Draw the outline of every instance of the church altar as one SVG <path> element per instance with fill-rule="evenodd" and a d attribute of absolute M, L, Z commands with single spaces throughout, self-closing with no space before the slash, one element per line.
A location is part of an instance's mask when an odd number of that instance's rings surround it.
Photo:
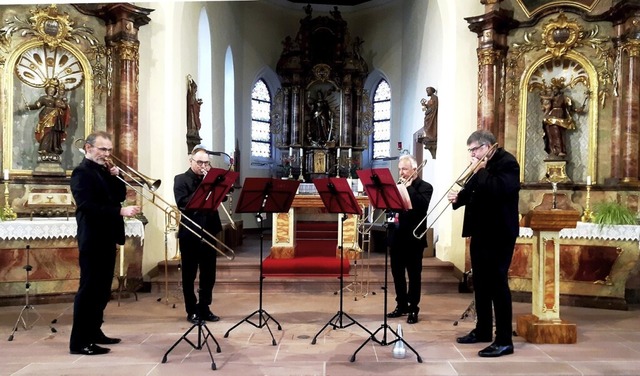
<path fill-rule="evenodd" d="M 27 261 L 26 246 L 30 247 L 28 264 L 33 268 L 29 273 L 30 295 L 40 296 L 76 293 L 79 281 L 78 253 L 76 237 L 77 227 L 75 218 L 34 218 L 0 222 L 0 298 L 18 297 L 25 294 L 26 270 Z M 114 276 L 126 275 L 128 281 L 142 281 L 142 248 L 144 237 L 144 225 L 140 220 L 128 219 L 125 223 L 126 242 L 124 247 L 122 263 L 117 259 Z M 117 288 L 117 281 L 114 277 L 114 288 Z"/>
<path fill-rule="evenodd" d="M 575 228 L 564 228 L 559 231 L 559 243 L 560 249 L 559 260 L 560 294 L 565 303 L 573 300 L 574 305 L 615 309 L 627 309 L 627 303 L 624 290 L 638 287 L 628 286 L 628 282 L 638 271 L 637 265 L 640 254 L 640 226 L 630 225 L 602 226 L 591 223 L 578 222 Z M 530 293 L 532 289 L 532 255 L 539 246 L 531 228 L 521 227 L 509 273 L 509 282 L 513 293 L 523 292 Z"/>
<path fill-rule="evenodd" d="M 338 247 L 336 250 L 336 257 L 339 257 L 339 249 L 342 240 L 344 247 L 345 257 L 350 258 L 354 258 L 361 250 L 358 244 L 358 232 L 357 230 L 359 215 L 347 214 L 347 219 L 342 222 L 342 214 L 327 213 L 320 195 L 302 195 L 300 194 L 295 196 L 291 207 L 289 211 L 285 213 L 273 213 L 273 237 L 271 251 L 271 257 L 276 258 L 295 258 L 296 235 L 295 226 L 297 221 L 304 218 L 317 221 L 319 220 L 338 221 L 338 232 L 343 231 L 342 238 L 338 237 Z M 367 196 L 356 196 L 356 200 L 361 207 L 365 207 L 369 204 L 369 200 Z"/>

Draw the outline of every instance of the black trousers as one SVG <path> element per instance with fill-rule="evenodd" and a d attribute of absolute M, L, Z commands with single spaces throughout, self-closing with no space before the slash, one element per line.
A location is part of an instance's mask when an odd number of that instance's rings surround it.
<path fill-rule="evenodd" d="M 410 312 L 419 312 L 419 306 L 421 295 L 421 283 L 422 263 L 423 253 L 425 248 L 424 243 L 412 241 L 401 242 L 393 245 L 390 250 L 390 261 L 396 296 L 397 307 L 408 307 Z"/>
<path fill-rule="evenodd" d="M 512 345 L 512 302 L 510 289 L 508 283 L 508 272 L 511 262 L 516 238 L 511 236 L 493 237 L 473 236 L 470 243 L 470 251 L 477 318 L 476 333 L 479 337 L 493 338 L 493 319 L 495 313 L 495 343 L 499 345 Z"/>
<path fill-rule="evenodd" d="M 216 276 L 216 271 L 217 251 L 205 243 L 195 236 L 184 236 L 179 238 L 182 267 L 182 275 L 183 293 L 185 304 L 185 309 L 188 314 L 205 314 L 209 312 L 209 306 L 212 302 L 212 294 Z M 196 297 L 195 290 L 195 280 L 199 270 L 198 293 L 198 297 Z M 216 244 L 212 240 L 211 244 Z"/>
<path fill-rule="evenodd" d="M 79 253 L 80 279 L 79 288 L 74 300 L 73 323 L 70 338 L 70 349 L 78 350 L 94 342 L 94 340 L 103 335 L 101 328 L 104 316 L 104 311 L 111 296 L 111 290 L 116 260 L 116 244 L 98 244 L 88 249 L 81 249 Z"/>

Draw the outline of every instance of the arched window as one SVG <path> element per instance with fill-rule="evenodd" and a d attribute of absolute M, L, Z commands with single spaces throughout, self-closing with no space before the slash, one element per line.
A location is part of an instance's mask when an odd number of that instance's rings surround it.
<path fill-rule="evenodd" d="M 252 142 L 251 147 L 251 156 L 254 157 L 267 159 L 272 157 L 271 150 L 271 134 L 270 129 L 271 117 L 271 97 L 270 92 L 264 80 L 260 78 L 255 84 L 252 90 L 252 102 L 251 109 L 252 117 L 251 138 Z"/>
<path fill-rule="evenodd" d="M 373 159 L 377 159 L 390 157 L 390 112 L 391 98 L 390 87 L 387 81 L 382 78 L 374 90 L 373 103 L 373 142 L 372 146 L 373 152 Z"/>

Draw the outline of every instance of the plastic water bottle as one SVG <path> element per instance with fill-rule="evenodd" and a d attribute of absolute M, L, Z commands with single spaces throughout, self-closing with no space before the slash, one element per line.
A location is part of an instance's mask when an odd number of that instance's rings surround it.
<path fill-rule="evenodd" d="M 398 337 L 394 345 L 392 353 L 393 358 L 400 359 L 404 359 L 406 355 L 406 350 L 404 344 L 402 340 L 403 335 L 402 333 L 402 329 L 400 324 L 398 324 L 397 331 Z"/>

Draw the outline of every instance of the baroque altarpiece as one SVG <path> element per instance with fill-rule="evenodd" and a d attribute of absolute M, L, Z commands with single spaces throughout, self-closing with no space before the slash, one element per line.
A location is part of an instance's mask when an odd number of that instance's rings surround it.
<path fill-rule="evenodd" d="M 329 16 L 312 17 L 312 9 L 309 5 L 304 8 L 306 15 L 300 22 L 298 33 L 293 37 L 287 36 L 283 42 L 283 49 L 276 68 L 283 87 L 276 93 L 272 113 L 272 130 L 277 148 L 281 151 L 283 160 L 296 170 L 295 177 L 302 176 L 308 181 L 316 177 L 336 176 L 347 177 L 354 175 L 353 171 L 360 161 L 362 152 L 367 146 L 367 136 L 372 133 L 372 117 L 370 100 L 363 87 L 369 69 L 360 52 L 364 41 L 360 38 L 351 36 L 347 24 L 336 6 Z"/>
<path fill-rule="evenodd" d="M 541 208 L 573 212 L 586 223 L 592 219 L 592 207 L 596 202 L 616 201 L 640 216 L 638 191 L 640 172 L 639 157 L 640 124 L 637 117 L 640 107 L 640 7 L 636 1 L 586 0 L 556 0 L 543 2 L 531 0 L 482 0 L 486 12 L 479 16 L 466 18 L 470 30 L 478 35 L 478 128 L 491 130 L 497 137 L 498 143 L 517 156 L 521 169 L 520 212 L 523 216 L 522 226 L 527 228 L 531 214 Z M 578 229 L 582 236 L 590 237 L 588 241 L 545 239 L 549 244 L 561 243 L 559 256 L 561 292 L 575 297 L 598 296 L 600 306 L 626 307 L 625 289 L 639 291 L 637 242 L 613 247 Z M 531 289 L 531 256 L 536 253 L 535 243 L 524 237 L 517 247 L 511 269 L 512 289 Z"/>

